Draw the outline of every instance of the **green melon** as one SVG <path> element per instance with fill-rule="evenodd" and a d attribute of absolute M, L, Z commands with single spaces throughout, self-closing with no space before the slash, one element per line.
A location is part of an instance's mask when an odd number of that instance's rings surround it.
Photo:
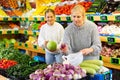
<path fill-rule="evenodd" d="M 53 41 L 49 41 L 47 44 L 47 49 L 51 51 L 55 51 L 57 48 L 57 43 Z"/>

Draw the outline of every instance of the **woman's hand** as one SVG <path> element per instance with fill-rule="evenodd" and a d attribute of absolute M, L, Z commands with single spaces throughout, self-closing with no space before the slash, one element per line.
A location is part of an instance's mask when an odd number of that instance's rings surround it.
<path fill-rule="evenodd" d="M 45 41 L 44 44 L 45 48 L 46 48 L 48 41 Z"/>
<path fill-rule="evenodd" d="M 79 51 L 83 53 L 83 55 L 87 55 L 92 52 L 93 52 L 93 48 L 86 48 Z"/>

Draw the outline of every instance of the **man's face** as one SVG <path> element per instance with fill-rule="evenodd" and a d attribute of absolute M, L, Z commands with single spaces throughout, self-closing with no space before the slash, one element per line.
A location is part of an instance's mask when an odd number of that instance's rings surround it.
<path fill-rule="evenodd" d="M 53 25 L 55 21 L 55 17 L 53 13 L 51 12 L 47 12 L 49 13 L 46 13 L 45 17 L 48 25 Z"/>
<path fill-rule="evenodd" d="M 78 12 L 80 11 L 74 11 L 76 12 L 72 12 L 71 17 L 74 24 L 79 27 L 80 26 L 83 24 L 84 20 L 82 13 Z"/>

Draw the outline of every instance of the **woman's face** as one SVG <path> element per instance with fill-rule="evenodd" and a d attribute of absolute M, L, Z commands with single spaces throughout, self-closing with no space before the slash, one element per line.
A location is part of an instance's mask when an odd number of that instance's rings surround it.
<path fill-rule="evenodd" d="M 84 23 L 84 18 L 82 14 L 83 13 L 78 12 L 80 11 L 74 11 L 76 12 L 72 12 L 71 17 L 74 24 L 79 27 L 80 26 Z"/>
<path fill-rule="evenodd" d="M 51 12 L 47 12 L 49 13 L 46 13 L 45 17 L 48 25 L 53 25 L 55 21 L 55 15 Z"/>

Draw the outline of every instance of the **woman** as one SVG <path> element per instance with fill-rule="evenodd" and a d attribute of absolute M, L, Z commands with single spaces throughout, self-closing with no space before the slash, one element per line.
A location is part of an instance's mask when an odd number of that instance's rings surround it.
<path fill-rule="evenodd" d="M 49 10 L 46 10 L 45 14 L 45 18 L 47 23 L 42 26 L 40 30 L 40 33 L 38 37 L 38 43 L 40 47 L 45 48 L 45 53 L 45 57 L 47 65 L 48 64 L 53 64 L 54 62 L 59 63 L 63 62 L 62 61 L 62 57 L 61 59 L 62 55 L 62 54 L 59 53 L 59 50 L 57 50 L 53 52 L 46 49 L 45 47 L 46 47 L 47 42 L 50 41 L 54 41 L 58 44 L 56 45 L 59 45 L 63 37 L 64 29 L 62 25 L 56 22 L 55 21 L 56 17 L 55 16 L 55 12 L 51 9 L 47 9 Z"/>
<path fill-rule="evenodd" d="M 84 7 L 80 5 L 76 5 L 71 11 L 71 17 L 73 22 L 70 24 L 69 25 L 65 30 L 64 38 L 63 39 L 63 44 L 64 42 L 67 46 L 61 49 L 63 53 L 69 54 L 71 53 L 82 52 L 82 53 L 84 56 L 84 60 L 87 59 L 99 59 L 99 54 L 101 50 L 101 42 L 99 36 L 98 30 L 97 29 L 97 25 L 94 23 L 90 21 L 85 18 L 85 11 Z"/>

